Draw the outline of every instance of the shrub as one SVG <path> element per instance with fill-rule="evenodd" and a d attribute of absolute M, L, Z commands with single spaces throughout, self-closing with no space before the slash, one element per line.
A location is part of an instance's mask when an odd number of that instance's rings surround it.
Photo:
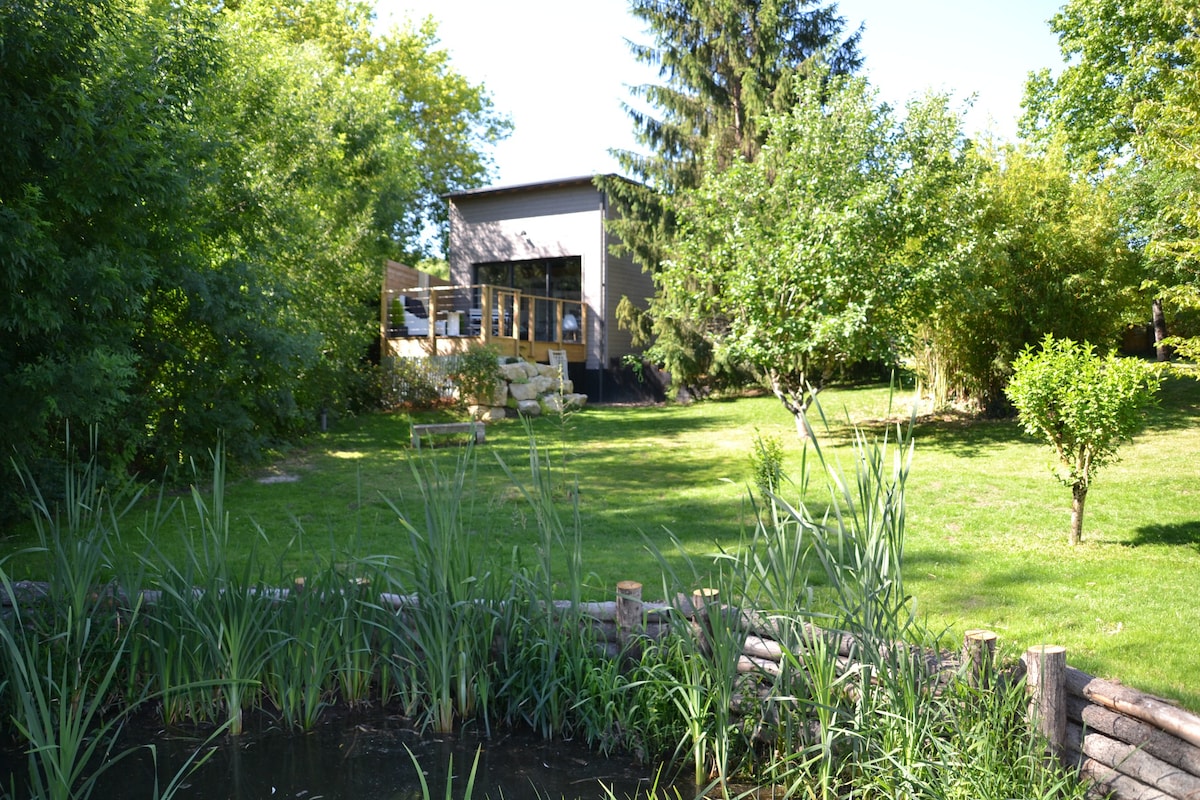
<path fill-rule="evenodd" d="M 460 403 L 467 403 L 477 399 L 491 398 L 495 391 L 497 382 L 500 378 L 499 365 L 499 354 L 495 347 L 488 345 L 472 345 L 465 353 L 457 357 L 449 372 L 449 378 L 458 389 Z"/>

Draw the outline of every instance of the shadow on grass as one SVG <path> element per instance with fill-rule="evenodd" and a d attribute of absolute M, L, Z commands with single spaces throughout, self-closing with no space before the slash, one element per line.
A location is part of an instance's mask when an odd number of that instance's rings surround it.
<path fill-rule="evenodd" d="M 1015 420 L 990 420 L 964 419 L 947 421 L 923 421 L 918 424 L 916 435 L 917 447 L 935 447 L 959 457 L 968 458 L 981 456 L 990 448 L 1012 444 L 1021 440 L 1022 436 Z"/>
<path fill-rule="evenodd" d="M 1148 525 L 1137 529 L 1133 538 L 1124 544 L 1129 547 L 1137 547 L 1147 545 L 1183 546 L 1192 548 L 1200 552 L 1200 520 L 1167 525 Z"/>
<path fill-rule="evenodd" d="M 1200 420 L 1200 381 L 1190 377 L 1171 376 L 1165 379 L 1159 393 L 1157 406 L 1151 410 L 1148 416 L 1147 430 L 1170 431 L 1195 426 Z"/>

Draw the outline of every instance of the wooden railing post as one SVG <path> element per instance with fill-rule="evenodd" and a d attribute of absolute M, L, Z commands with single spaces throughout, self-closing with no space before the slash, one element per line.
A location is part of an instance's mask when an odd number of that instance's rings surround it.
<path fill-rule="evenodd" d="M 437 309 L 437 293 L 433 288 L 427 289 L 428 297 L 428 338 L 432 343 L 436 337 Z"/>
<path fill-rule="evenodd" d="M 976 688 L 988 688 L 991 684 L 994 667 L 995 651 L 997 636 L 994 632 L 980 629 L 973 629 L 965 632 L 964 640 L 963 661 L 966 668 L 966 678 L 969 685 Z"/>
<path fill-rule="evenodd" d="M 1053 645 L 1041 645 L 1028 649 L 1024 657 L 1027 672 L 1026 687 L 1029 700 L 1028 712 L 1030 724 L 1035 726 L 1047 739 L 1053 754 L 1062 755 L 1066 740 L 1067 705 L 1066 684 L 1066 652 L 1064 647 Z"/>

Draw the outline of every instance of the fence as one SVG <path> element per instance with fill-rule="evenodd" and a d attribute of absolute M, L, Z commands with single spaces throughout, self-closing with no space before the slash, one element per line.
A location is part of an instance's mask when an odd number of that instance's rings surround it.
<path fill-rule="evenodd" d="M 1200 717 L 1141 691 L 1088 675 L 1067 665 L 1065 647 L 1042 646 L 1029 649 L 1021 659 L 1029 698 L 1028 721 L 1045 735 L 1053 752 L 1090 783 L 1090 795 L 1118 800 L 1200 800 Z M 592 604 L 586 611 L 616 648 L 627 645 L 631 636 L 659 636 L 669 628 L 664 619 L 672 613 L 695 613 L 717 599 L 703 591 L 672 604 L 642 604 L 640 583 L 619 583 L 614 604 Z M 930 667 L 946 674 L 960 673 L 975 683 L 994 681 L 996 634 L 989 631 L 967 630 L 961 654 L 931 654 Z M 754 615 L 741 615 L 747 624 L 746 645 L 738 671 L 770 675 L 778 673 L 783 648 L 754 623 Z M 844 669 L 849 667 L 850 643 L 844 641 L 839 650 Z"/>
<path fill-rule="evenodd" d="M 1044 734 L 1054 755 L 1078 769 L 1081 777 L 1089 783 L 1091 796 L 1130 800 L 1200 800 L 1200 717 L 1149 694 L 1086 674 L 1067 665 L 1065 647 L 1041 646 L 1028 649 L 1020 661 L 1028 696 L 1028 723 Z M 613 656 L 624 651 L 640 639 L 658 639 L 668 634 L 681 616 L 697 621 L 720 601 L 713 590 L 699 590 L 672 603 L 643 603 L 640 583 L 628 581 L 617 584 L 616 601 L 584 603 L 580 610 Z M 960 675 L 977 685 L 991 685 L 1005 678 L 995 666 L 996 633 L 980 630 L 967 631 L 961 653 L 928 653 L 927 665 L 943 676 Z M 747 634 L 738 670 L 768 679 L 779 673 L 783 650 L 756 613 L 742 611 L 737 615 Z M 15 582 L 12 597 L 0 591 L 0 607 L 43 599 L 48 587 L 40 582 Z M 850 669 L 855 648 L 852 638 L 843 634 L 838 650 L 841 669 Z M 381 603 L 397 608 L 420 601 L 416 597 L 386 594 L 379 597 Z M 264 590 L 264 597 L 279 599 L 289 594 L 287 589 Z M 142 601 L 153 604 L 160 598 L 157 591 L 142 592 Z"/>

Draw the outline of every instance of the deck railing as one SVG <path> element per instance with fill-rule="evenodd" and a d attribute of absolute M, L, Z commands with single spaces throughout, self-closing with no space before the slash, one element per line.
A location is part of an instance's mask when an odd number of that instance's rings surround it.
<path fill-rule="evenodd" d="M 386 339 L 413 339 L 464 338 L 487 342 L 496 339 L 557 344 L 584 344 L 587 325 L 587 308 L 580 301 L 534 295 L 507 288 L 489 285 L 472 285 L 388 290 L 383 300 L 383 328 Z"/>

